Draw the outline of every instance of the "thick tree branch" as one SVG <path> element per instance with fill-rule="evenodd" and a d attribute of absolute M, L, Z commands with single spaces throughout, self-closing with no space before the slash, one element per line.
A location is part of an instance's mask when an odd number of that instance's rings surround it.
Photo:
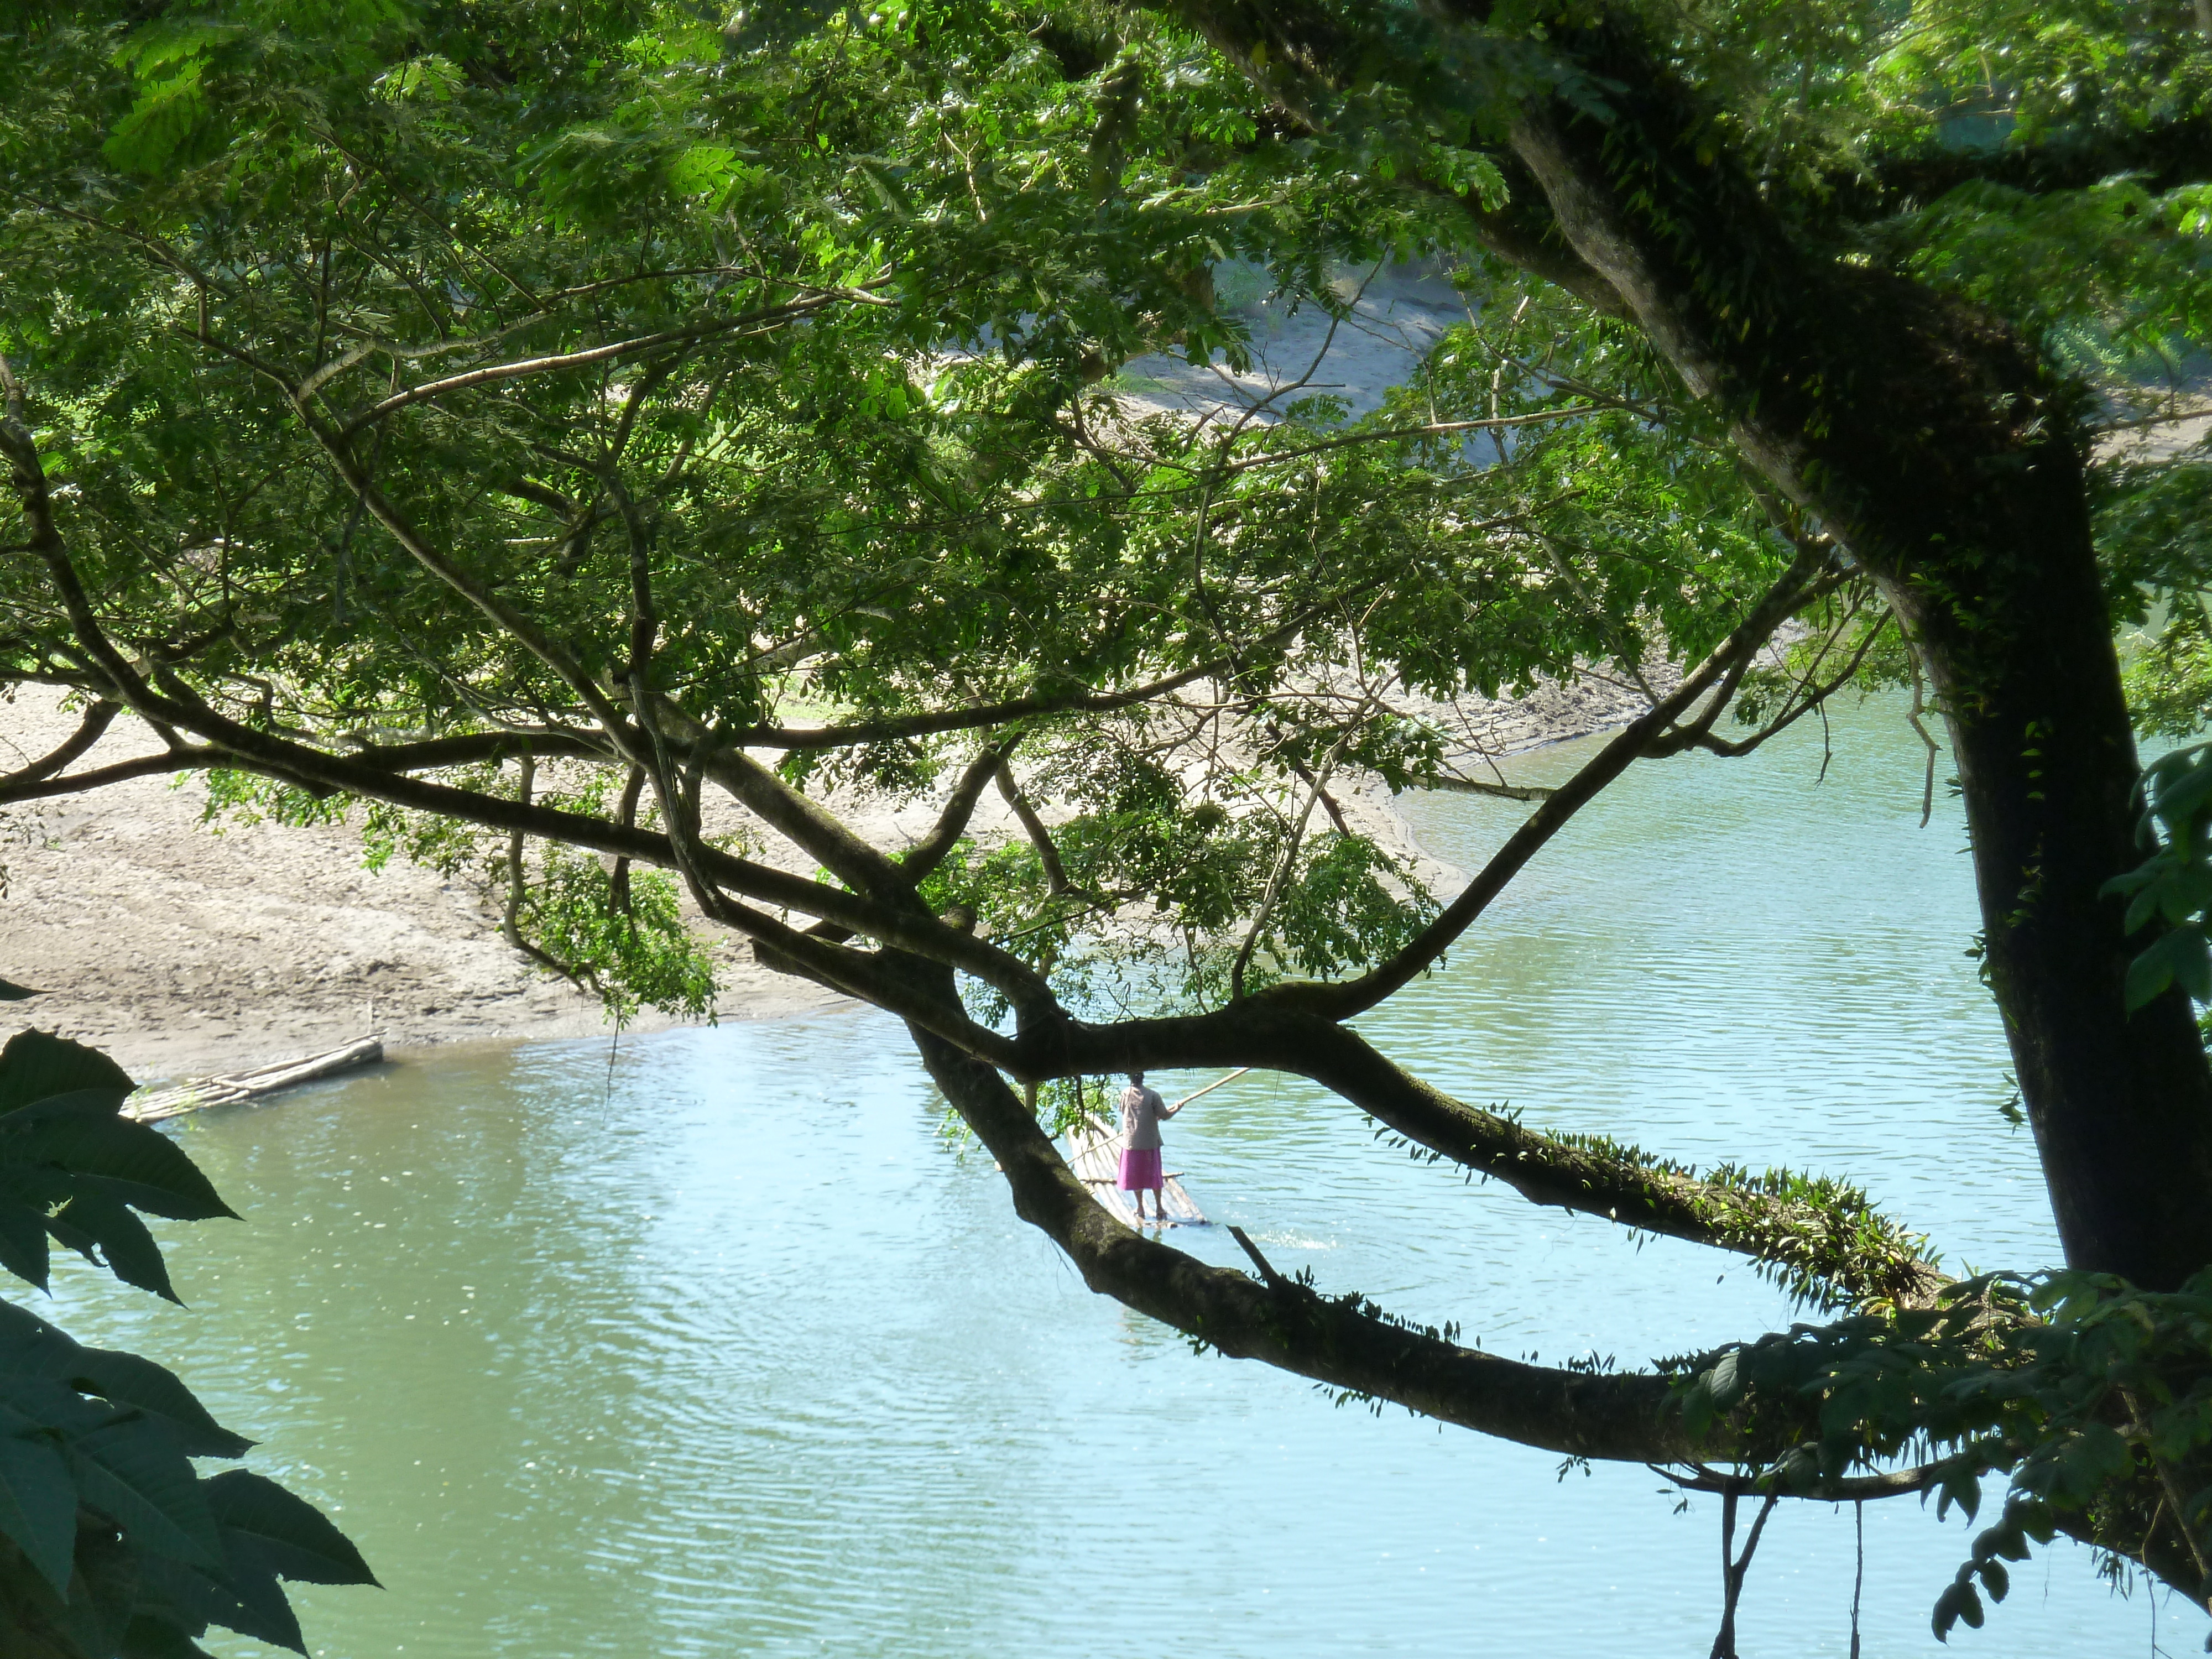
<path fill-rule="evenodd" d="M 20 781 L 21 773 L 0 776 L 0 805 L 70 796 L 144 777 L 226 764 L 230 757 L 218 748 L 189 746 L 114 763 L 76 775 Z"/>
<path fill-rule="evenodd" d="M 1330 1386 L 1398 1403 L 1441 1420 L 1566 1455 L 1650 1462 L 1687 1461 L 1687 1436 L 1668 1380 L 1652 1375 L 1603 1375 L 1548 1369 L 1514 1362 L 1392 1322 L 1358 1297 L 1331 1297 L 1290 1280 L 1271 1286 L 1233 1270 L 1213 1267 L 1131 1231 L 1092 1200 L 1020 1101 L 992 1068 L 928 1032 L 916 1030 L 913 1037 L 934 1081 L 1003 1169 L 1018 1214 L 1061 1246 L 1089 1286 L 1237 1358 L 1255 1358 Z"/>
<path fill-rule="evenodd" d="M 1963 185 L 1980 183 L 2038 195 L 2085 189 L 2127 174 L 2154 193 L 2212 179 L 2212 123 L 2198 119 L 2159 121 L 2137 128 L 2112 128 L 2091 137 L 2069 133 L 2037 143 L 2016 143 L 1990 149 L 1943 149 L 1875 160 L 1861 172 L 1830 180 L 1836 210 L 1852 218 L 1873 218 L 1928 205 Z"/>
<path fill-rule="evenodd" d="M 363 746 L 344 753 L 344 758 L 385 771 L 406 772 L 442 769 L 503 761 L 527 752 L 541 759 L 557 757 L 605 761 L 606 745 L 589 734 L 556 727 L 532 727 L 458 734 L 404 744 Z"/>
<path fill-rule="evenodd" d="M 1628 1227 L 1717 1248 L 1775 1265 L 1799 1292 L 1859 1305 L 1881 1301 L 1925 1306 L 1949 1278 L 1922 1254 L 1922 1242 L 1876 1213 L 1856 1191 L 1831 1183 L 1770 1182 L 1734 1170 L 1714 1179 L 1600 1137 L 1556 1137 L 1454 1099 L 1401 1070 L 1347 1026 L 1329 1025 L 1310 1032 L 1302 1047 L 1300 1073 L 1329 1088 L 1399 1135 L 1461 1165 L 1498 1180 L 1530 1201 L 1601 1216 Z"/>
<path fill-rule="evenodd" d="M 1729 1170 L 1705 1176 L 1605 1139 L 1554 1136 L 1456 1100 L 1402 1071 L 1352 1030 L 1261 994 L 1207 1014 L 1095 1024 L 1070 1019 L 1017 1037 L 1006 1068 L 1023 1080 L 1121 1071 L 1251 1066 L 1303 1076 L 1328 1089 L 1389 1130 L 1462 1167 L 1498 1180 L 1532 1202 L 1604 1218 L 1623 1226 L 1720 1249 L 1772 1264 L 1798 1292 L 1822 1301 L 1925 1304 L 1948 1278 L 1922 1253 L 1923 1242 L 1875 1212 L 1859 1192 L 1837 1183 Z"/>
<path fill-rule="evenodd" d="M 914 884 L 918 875 L 861 839 L 832 813 L 739 749 L 719 746 L 701 750 L 709 734 L 671 705 L 662 705 L 678 735 L 694 744 L 694 765 L 776 830 L 819 860 L 831 873 L 876 902 L 878 909 L 901 916 L 900 927 L 911 940 L 936 937 L 939 943 L 907 945 L 933 960 L 958 966 L 1001 991 L 1024 1021 L 1057 1019 L 1060 1011 L 1048 983 L 1019 958 L 937 921 L 921 903 Z M 991 774 L 971 769 L 961 786 L 978 793 Z M 895 942 L 878 927 L 862 929 L 888 943 Z"/>
<path fill-rule="evenodd" d="M 1871 1474 L 1818 1480 L 1803 1486 L 1790 1486 L 1784 1495 L 1820 1502 L 1864 1502 L 1923 1493 L 1941 1477 L 1940 1465 L 1921 1465 Z M 1685 1469 L 1653 1465 L 1654 1473 L 1681 1489 L 1715 1496 L 1757 1484 L 1743 1476 L 1694 1464 Z"/>

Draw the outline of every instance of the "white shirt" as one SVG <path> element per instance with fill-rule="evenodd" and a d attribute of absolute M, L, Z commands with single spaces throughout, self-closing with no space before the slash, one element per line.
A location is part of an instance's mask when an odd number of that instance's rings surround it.
<path fill-rule="evenodd" d="M 1151 1088 L 1131 1085 L 1120 1097 L 1126 1148 L 1132 1151 L 1157 1150 L 1162 1146 L 1159 1121 L 1165 1105 L 1160 1095 Z"/>

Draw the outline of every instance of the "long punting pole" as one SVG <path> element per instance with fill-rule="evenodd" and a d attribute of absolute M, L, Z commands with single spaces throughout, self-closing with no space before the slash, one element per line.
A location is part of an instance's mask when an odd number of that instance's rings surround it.
<path fill-rule="evenodd" d="M 1249 1073 L 1250 1066 L 1238 1068 L 1178 1101 L 1171 1109 L 1177 1110 L 1198 1098 Z"/>

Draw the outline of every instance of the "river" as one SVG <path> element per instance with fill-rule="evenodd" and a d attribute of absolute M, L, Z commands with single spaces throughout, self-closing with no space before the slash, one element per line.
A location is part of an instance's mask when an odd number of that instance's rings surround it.
<path fill-rule="evenodd" d="M 848 1013 L 625 1040 L 451 1052 L 189 1121 L 185 1141 L 246 1222 L 161 1227 L 188 1312 L 58 1270 L 57 1318 L 81 1339 L 139 1347 L 173 1365 L 226 1423 L 263 1441 L 252 1462 L 325 1504 L 362 1546 L 386 1589 L 295 1591 L 317 1659 L 944 1656 L 1124 1650 L 1322 1659 L 1370 1655 L 1705 1655 L 1718 1618 L 1717 1500 L 1678 1501 L 1641 1468 L 1559 1473 L 1556 1459 L 1388 1412 L 1340 1407 L 1295 1378 L 1214 1356 L 1085 1291 L 1051 1246 L 1014 1218 L 988 1159 L 944 1134 L 939 1103 L 892 1021 Z M 1939 786 L 1935 823 L 1919 829 L 1920 750 L 1892 699 L 1837 710 L 1826 781 L 1820 728 L 1808 722 L 1752 759 L 1647 764 L 1581 816 L 1434 977 L 1363 1024 L 1387 1050 L 1449 1091 L 1699 1162 L 1787 1163 L 1858 1178 L 1957 1265 L 2035 1267 L 2056 1255 L 2029 1138 L 2001 1117 L 2006 1060 L 1997 1020 L 1966 954 L 1976 923 L 1959 811 Z M 1371 1146 L 1358 1116 L 1306 1085 L 1253 1077 L 1218 1091 L 1170 1127 L 1169 1159 L 1212 1217 L 1244 1226 L 1279 1265 L 1512 1352 L 1644 1359 L 1787 1324 L 1788 1303 L 1737 1260 L 1560 1215 Z M 2016 1572 L 2013 1598 L 1949 1650 L 2014 1659 L 2139 1650 L 2193 1651 L 2204 1622 L 2176 1603 L 2108 1591 L 2080 1548 L 2061 1543 Z M 1791 1504 L 1773 1517 L 1744 1593 L 1740 1641 L 1751 1659 L 1847 1654 L 1855 1565 L 1851 1513 Z M 1867 1510 L 1863 1616 L 1869 1656 L 1933 1654 L 1928 1611 L 1968 1547 L 1970 1527 L 1905 1499 Z M 1425 845 L 1470 866 L 1522 809 L 1443 795 L 1406 803 Z M 1515 763 L 1517 780 L 1554 779 L 1585 749 L 1571 744 Z M 1218 1228 L 1170 1236 L 1212 1261 L 1243 1261 Z"/>

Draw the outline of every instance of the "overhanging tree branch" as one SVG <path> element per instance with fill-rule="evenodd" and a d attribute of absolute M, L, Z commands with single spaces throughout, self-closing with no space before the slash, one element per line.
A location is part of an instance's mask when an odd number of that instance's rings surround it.
<path fill-rule="evenodd" d="M 1424 972 L 1473 924 L 1510 881 L 1579 811 L 1642 757 L 1659 735 L 1735 663 L 1754 653 L 1792 611 L 1804 602 L 1829 555 L 1826 550 L 1803 550 L 1735 630 L 1679 687 L 1615 736 L 1567 782 L 1557 787 L 1451 903 L 1391 959 L 1356 979 L 1334 985 L 1287 981 L 1261 994 L 1340 1021 L 1370 1009 Z"/>
<path fill-rule="evenodd" d="M 1066 896 L 1073 890 L 1049 830 L 1014 779 L 1011 765 L 1001 764 L 995 775 L 998 790 L 1017 819 L 1037 855 L 1047 882 L 1048 894 L 1055 898 Z"/>
<path fill-rule="evenodd" d="M 2151 191 L 2162 192 L 2212 179 L 2212 124 L 2198 118 L 2156 121 L 2139 127 L 2110 127 L 2092 136 L 2069 132 L 2033 143 L 2012 143 L 1984 150 L 1964 148 L 1932 149 L 1913 155 L 1882 157 L 1829 181 L 1837 210 L 1850 217 L 1869 218 L 1929 205 L 1960 186 L 1979 182 L 2037 196 L 2088 188 L 2127 175 Z"/>
<path fill-rule="evenodd" d="M 1599 1217 L 1623 1226 L 1729 1251 L 1771 1264 L 1796 1293 L 1821 1303 L 1926 1304 L 1949 1279 L 1923 1253 L 1924 1242 L 1876 1212 L 1860 1192 L 1839 1182 L 1726 1169 L 1707 1176 L 1605 1138 L 1553 1135 L 1456 1100 L 1404 1072 L 1351 1029 L 1261 994 L 1206 1014 L 1097 1024 L 1071 1019 L 1022 1032 L 1000 1065 L 1024 1081 L 1118 1071 L 1247 1066 L 1289 1073 L 1322 1085 L 1392 1133 L 1462 1167 L 1501 1182 L 1529 1201 Z"/>
<path fill-rule="evenodd" d="M 766 724 L 732 728 L 721 736 L 734 745 L 798 750 L 857 746 L 1009 724 L 1020 720 L 1058 714 L 1111 713 L 1137 706 L 1199 682 L 1233 672 L 1245 657 L 1294 637 L 1334 607 L 1341 597 L 1310 607 L 1245 643 L 1237 652 L 1219 655 L 1186 669 L 1118 691 L 1102 693 L 1034 694 L 1020 697 L 912 714 L 887 716 L 814 727 L 789 727 Z"/>
<path fill-rule="evenodd" d="M 1688 1438 L 1668 1380 L 1651 1375 L 1604 1375 L 1544 1368 L 1508 1360 L 1381 1317 L 1361 1297 L 1330 1297 L 1299 1283 L 1268 1286 L 1242 1273 L 1207 1266 L 1170 1247 L 1140 1237 L 1101 1207 L 1069 1170 L 1040 1127 L 994 1069 L 924 1030 L 913 1036 L 932 1078 L 1004 1170 L 1018 1214 L 1052 1238 L 1069 1256 L 1087 1285 L 1236 1358 L 1255 1358 L 1335 1388 L 1389 1401 L 1446 1422 L 1567 1455 L 1644 1462 L 1685 1461 Z"/>
<path fill-rule="evenodd" d="M 143 777 L 226 764 L 230 757 L 216 747 L 186 746 L 155 755 L 137 757 L 71 775 L 23 781 L 23 773 L 0 775 L 0 805 L 81 793 Z"/>
<path fill-rule="evenodd" d="M 510 834 L 522 833 L 664 867 L 678 867 L 676 849 L 667 836 L 386 770 L 231 721 L 169 677 L 167 696 L 145 684 L 103 634 L 52 521 L 34 448 L 19 418 L 0 421 L 0 441 L 15 461 L 16 485 L 33 520 L 52 532 L 39 542 L 90 655 L 105 665 L 134 709 L 157 727 L 185 731 L 209 741 L 208 750 L 176 750 L 68 781 L 71 791 L 188 765 L 207 764 L 257 772 L 312 790 L 337 790 Z M 711 879 L 765 902 L 836 921 L 852 930 L 949 962 L 1012 996 L 1032 997 L 1040 981 L 1018 961 L 1012 977 L 1004 971 L 1011 957 L 915 908 L 902 909 L 704 847 L 698 856 Z M 731 924 L 789 956 L 837 989 L 871 1000 L 902 993 L 876 986 L 872 959 L 747 912 Z M 979 1053 L 999 1049 L 1006 1039 L 965 1021 L 954 1033 Z"/>

